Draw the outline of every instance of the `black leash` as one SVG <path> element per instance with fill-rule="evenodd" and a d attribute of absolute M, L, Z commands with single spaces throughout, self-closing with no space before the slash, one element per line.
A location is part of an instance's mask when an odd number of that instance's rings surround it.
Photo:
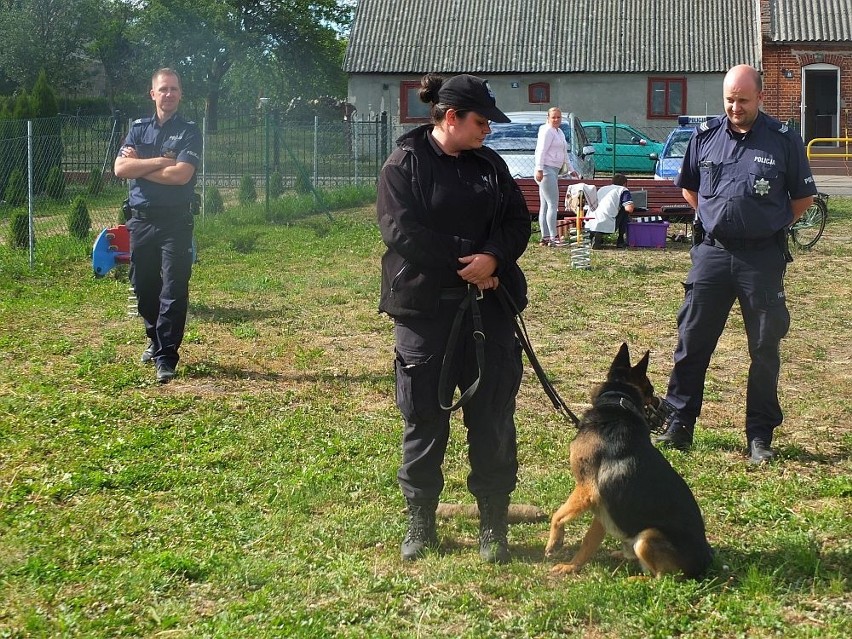
<path fill-rule="evenodd" d="M 442 409 L 453 411 L 465 405 L 478 389 L 485 363 L 484 343 L 485 339 L 480 310 L 477 301 L 482 298 L 482 294 L 475 285 L 469 285 L 458 307 L 448 339 L 439 377 L 439 403 Z M 452 399 L 452 388 L 449 394 L 449 401 L 444 401 L 444 389 L 448 388 L 447 378 L 462 322 L 469 307 L 472 314 L 478 373 L 477 377 L 455 403 L 450 403 Z M 572 421 L 575 426 L 579 426 L 580 420 L 564 401 L 548 378 L 535 353 L 530 341 L 523 318 L 514 301 L 503 286 L 497 286 L 495 292 L 506 313 L 513 318 L 515 333 L 535 372 L 544 390 L 556 410 Z"/>
<path fill-rule="evenodd" d="M 523 318 L 514 301 L 503 286 L 499 286 L 495 289 L 499 300 L 507 314 L 512 317 L 515 325 L 515 333 L 521 344 L 545 392 L 550 399 L 555 409 L 573 422 L 574 426 L 579 426 L 580 420 L 570 409 L 558 393 L 546 374 L 536 356 L 530 341 Z"/>
<path fill-rule="evenodd" d="M 474 394 L 478 388 L 481 379 L 485 361 L 484 343 L 485 337 L 480 310 L 477 301 L 483 296 L 476 286 L 469 284 L 457 310 L 448 340 L 440 372 L 438 396 L 440 407 L 445 410 L 453 411 L 463 406 Z M 472 315 L 478 373 L 477 377 L 454 404 L 451 404 L 453 391 L 450 387 L 449 401 L 445 403 L 443 397 L 443 391 L 447 386 L 447 377 L 454 353 L 459 332 L 465 313 L 469 307 Z"/>

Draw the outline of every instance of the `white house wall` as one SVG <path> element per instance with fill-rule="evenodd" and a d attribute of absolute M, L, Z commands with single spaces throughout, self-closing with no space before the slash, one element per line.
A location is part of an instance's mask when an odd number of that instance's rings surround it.
<path fill-rule="evenodd" d="M 675 119 L 647 119 L 647 88 L 648 76 L 641 74 L 555 74 L 551 75 L 484 75 L 496 96 L 498 106 L 504 111 L 545 111 L 551 106 L 558 106 L 565 112 L 573 112 L 583 120 L 611 120 L 614 116 L 621 122 L 629 123 L 640 128 L 655 129 L 677 126 Z M 396 75 L 352 74 L 348 85 L 349 101 L 356 106 L 356 117 L 365 117 L 385 111 L 394 121 L 398 121 L 400 114 L 399 99 L 401 82 L 417 80 L 418 76 Z M 669 75 L 664 77 L 687 77 L 687 106 L 689 114 L 722 113 L 722 83 L 724 74 L 710 73 L 681 76 Z M 528 103 L 528 86 L 538 82 L 550 83 L 551 99 L 550 104 L 537 105 Z"/>

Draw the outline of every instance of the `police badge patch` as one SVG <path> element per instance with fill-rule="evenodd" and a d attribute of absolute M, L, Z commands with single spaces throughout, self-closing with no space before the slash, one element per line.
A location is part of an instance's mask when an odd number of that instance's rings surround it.
<path fill-rule="evenodd" d="M 755 193 L 762 196 L 766 196 L 769 192 L 770 188 L 770 184 L 769 181 L 763 178 L 756 178 L 753 188 Z"/>

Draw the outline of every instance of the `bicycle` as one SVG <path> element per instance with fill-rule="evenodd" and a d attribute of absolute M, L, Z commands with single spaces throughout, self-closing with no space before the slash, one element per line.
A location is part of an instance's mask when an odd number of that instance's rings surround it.
<path fill-rule="evenodd" d="M 788 232 L 790 239 L 797 248 L 806 250 L 812 248 L 822 236 L 827 221 L 828 211 L 827 201 L 829 194 L 819 192 L 815 198 L 813 204 L 808 208 L 797 222 L 789 227 Z"/>

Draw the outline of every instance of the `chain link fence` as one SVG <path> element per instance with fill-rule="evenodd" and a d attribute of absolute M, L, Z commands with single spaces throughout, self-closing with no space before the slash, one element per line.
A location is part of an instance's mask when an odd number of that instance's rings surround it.
<path fill-rule="evenodd" d="M 84 246 L 91 250 L 93 240 L 101 230 L 121 222 L 121 205 L 127 194 L 127 182 L 114 178 L 112 165 L 132 120 L 117 112 L 111 116 L 60 115 L 53 118 L 26 120 L 0 120 L 0 266 L 25 255 L 31 267 L 36 260 L 61 259 L 64 254 L 78 260 Z M 240 204 L 240 190 L 246 180 L 268 209 L 275 206 L 275 199 L 289 192 L 312 193 L 321 201 L 323 191 L 347 185 L 375 184 L 384 160 L 391 151 L 396 138 L 413 125 L 401 125 L 382 113 L 345 119 L 302 121 L 290 121 L 265 105 L 257 109 L 202 121 L 204 150 L 196 187 L 203 200 L 201 224 L 207 214 L 208 194 L 213 188 L 226 209 Z M 665 140 L 666 129 L 647 131 L 659 140 Z M 638 152 L 647 157 L 648 146 L 642 145 Z"/>
<path fill-rule="evenodd" d="M 64 254 L 79 255 L 81 245 L 91 248 L 94 238 L 103 229 L 121 222 L 121 205 L 127 194 L 127 183 L 114 177 L 111 168 L 131 121 L 117 112 L 114 116 L 62 116 L 30 120 L 0 120 L 0 266 L 26 253 L 31 267 L 35 261 Z M 216 188 L 226 208 L 238 204 L 240 188 L 247 179 L 266 206 L 274 206 L 275 198 L 290 192 L 321 194 L 323 190 L 348 185 L 375 184 L 385 158 L 401 128 L 393 125 L 386 114 L 336 121 L 288 122 L 263 109 L 218 119 L 214 124 L 203 120 L 204 150 L 196 187 L 203 197 L 202 223 L 209 189 Z"/>

